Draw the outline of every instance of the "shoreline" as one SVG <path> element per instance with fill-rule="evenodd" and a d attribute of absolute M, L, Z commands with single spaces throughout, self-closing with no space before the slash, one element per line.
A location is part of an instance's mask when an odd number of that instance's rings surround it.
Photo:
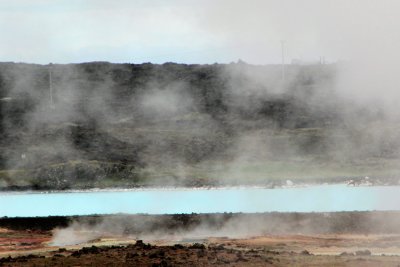
<path fill-rule="evenodd" d="M 0 194 L 19 193 L 68 193 L 91 192 L 106 192 L 110 191 L 114 192 L 135 191 L 166 190 L 202 190 L 235 189 L 248 188 L 277 189 L 301 187 L 319 186 L 324 185 L 335 185 L 364 186 L 400 186 L 400 178 L 386 177 L 387 178 L 377 177 L 361 177 L 357 176 L 355 177 L 337 177 L 325 179 L 324 178 L 316 179 L 312 178 L 308 179 L 301 178 L 297 179 L 284 179 L 270 180 L 259 183 L 218 183 L 210 181 L 207 181 L 211 183 L 195 183 L 194 185 L 168 184 L 163 185 L 162 183 L 153 184 L 135 185 L 128 184 L 124 186 L 108 187 L 67 188 L 64 189 L 50 188 L 37 189 L 30 186 L 10 186 L 0 187 Z"/>

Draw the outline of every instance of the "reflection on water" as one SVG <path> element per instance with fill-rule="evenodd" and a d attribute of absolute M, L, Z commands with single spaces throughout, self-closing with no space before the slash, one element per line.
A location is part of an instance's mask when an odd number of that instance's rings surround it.
<path fill-rule="evenodd" d="M 344 185 L 319 185 L 321 186 L 298 187 L 274 189 L 256 188 L 241 188 L 201 189 L 192 190 L 182 189 L 137 190 L 117 191 L 107 191 L 40 193 L 0 193 L 0 216 L 39 216 L 72 215 L 127 213 L 146 213 L 150 214 L 179 213 L 249 212 L 269 212 L 273 211 L 286 212 L 317 212 L 340 211 L 399 210 L 400 204 L 400 186 L 351 187 Z"/>

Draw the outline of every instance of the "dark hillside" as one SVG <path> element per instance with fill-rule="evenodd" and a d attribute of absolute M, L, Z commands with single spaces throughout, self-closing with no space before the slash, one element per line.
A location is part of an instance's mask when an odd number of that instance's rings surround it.
<path fill-rule="evenodd" d="M 288 66 L 284 83 L 281 78 L 280 66 L 253 66 L 242 62 L 225 65 L 189 65 L 166 63 L 162 65 L 146 64 L 113 64 L 105 62 L 88 63 L 61 65 L 38 65 L 18 63 L 0 63 L 0 169 L 0 188 L 62 189 L 113 186 L 137 186 L 155 183 L 168 184 L 200 185 L 217 182 L 206 173 L 212 169 L 208 162 L 218 162 L 225 164 L 236 160 L 239 154 L 246 150 L 246 161 L 268 162 L 299 157 L 328 160 L 334 159 L 336 154 L 332 152 L 331 131 L 348 127 L 342 117 L 341 101 L 334 91 L 335 65 Z M 367 156 L 388 155 L 398 150 L 392 147 L 389 151 L 371 150 Z M 376 115 L 368 114 L 375 122 L 380 118 Z"/>

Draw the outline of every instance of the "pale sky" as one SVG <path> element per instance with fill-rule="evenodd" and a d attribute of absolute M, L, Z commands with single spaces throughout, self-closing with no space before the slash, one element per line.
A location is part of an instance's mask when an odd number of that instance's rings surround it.
<path fill-rule="evenodd" d="M 226 63 L 240 59 L 253 64 L 281 63 L 281 40 L 285 40 L 285 51 L 286 63 L 290 63 L 292 59 L 300 59 L 306 61 L 318 61 L 321 55 L 329 61 L 346 60 L 372 52 L 374 54 L 398 44 L 400 1 L 392 0 L 200 0 L 0 0 L 0 61 L 28 62 L 45 64 L 49 62 L 60 63 L 100 61 L 138 63 L 145 62 L 161 63 L 170 61 L 184 63 Z"/>

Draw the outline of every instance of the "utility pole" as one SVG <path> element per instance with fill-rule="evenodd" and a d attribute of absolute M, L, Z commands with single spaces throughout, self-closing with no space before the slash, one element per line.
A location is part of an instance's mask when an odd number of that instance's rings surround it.
<path fill-rule="evenodd" d="M 285 41 L 283 40 L 281 40 L 281 50 L 282 56 L 281 54 L 282 58 L 282 81 L 284 84 L 285 80 L 285 60 L 284 49 Z"/>
<path fill-rule="evenodd" d="M 50 108 L 53 109 L 55 108 L 53 99 L 53 95 L 52 78 L 52 63 L 50 63 L 49 66 L 49 86 L 50 102 Z"/>

